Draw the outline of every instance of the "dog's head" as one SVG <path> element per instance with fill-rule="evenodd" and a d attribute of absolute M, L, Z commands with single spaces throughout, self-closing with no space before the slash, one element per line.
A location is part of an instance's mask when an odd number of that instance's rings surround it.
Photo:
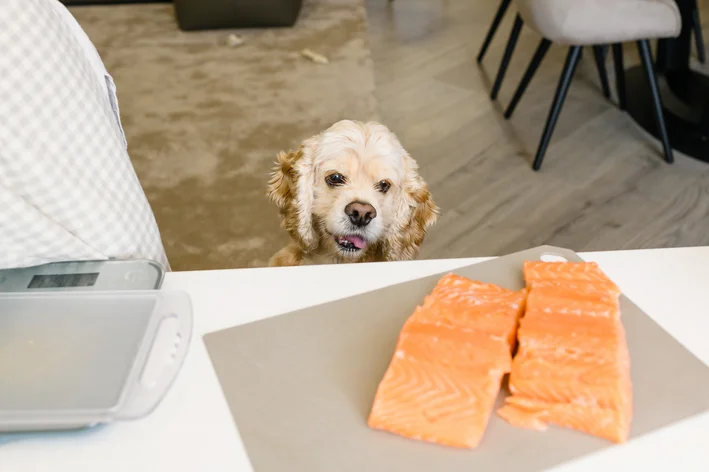
<path fill-rule="evenodd" d="M 268 196 L 280 209 L 283 226 L 304 251 L 320 250 L 343 262 L 354 262 L 373 259 L 376 255 L 385 260 L 406 260 L 416 256 L 427 229 L 437 220 L 438 210 L 425 183 L 417 172 L 418 166 L 404 149 L 394 134 L 383 125 L 373 122 L 365 123 L 346 120 L 336 123 L 324 132 L 304 141 L 297 151 L 279 154 L 276 167 L 268 186 Z"/>

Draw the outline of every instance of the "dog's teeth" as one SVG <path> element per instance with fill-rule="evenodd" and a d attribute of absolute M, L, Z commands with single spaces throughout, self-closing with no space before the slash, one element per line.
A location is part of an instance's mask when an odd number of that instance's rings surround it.
<path fill-rule="evenodd" d="M 345 250 L 350 251 L 354 251 L 360 249 L 356 246 L 357 245 L 345 237 L 338 237 L 336 240 L 339 245 Z"/>

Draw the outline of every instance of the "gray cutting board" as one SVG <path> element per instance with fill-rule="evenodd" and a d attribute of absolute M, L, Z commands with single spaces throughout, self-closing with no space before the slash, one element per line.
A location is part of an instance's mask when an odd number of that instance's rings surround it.
<path fill-rule="evenodd" d="M 204 340 L 255 472 L 392 471 L 540 471 L 613 445 L 608 442 L 572 430 L 552 427 L 546 433 L 512 427 L 493 413 L 485 436 L 477 450 L 460 450 L 402 438 L 389 433 L 369 429 L 366 423 L 375 391 L 390 361 L 402 324 L 444 273 L 204 335 Z M 622 296 L 621 307 L 631 358 L 635 408 L 631 439 L 709 410 L 709 368 L 680 344 L 628 299 Z M 539 260 L 543 253 L 559 254 L 574 262 L 582 259 L 569 250 L 544 246 L 455 270 L 456 274 L 513 289 L 523 288 L 522 264 L 526 260 Z"/>

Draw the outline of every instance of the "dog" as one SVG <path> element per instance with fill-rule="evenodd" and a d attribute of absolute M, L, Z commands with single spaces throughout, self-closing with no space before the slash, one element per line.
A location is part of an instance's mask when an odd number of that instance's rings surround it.
<path fill-rule="evenodd" d="M 321 133 L 303 141 L 296 151 L 278 153 L 275 168 L 267 185 L 267 197 L 279 210 L 282 228 L 290 235 L 291 242 L 271 257 L 269 267 L 302 265 L 411 260 L 417 256 L 428 229 L 438 220 L 439 212 L 426 183 L 418 174 L 418 165 L 403 147 L 394 133 L 381 123 L 341 120 Z"/>

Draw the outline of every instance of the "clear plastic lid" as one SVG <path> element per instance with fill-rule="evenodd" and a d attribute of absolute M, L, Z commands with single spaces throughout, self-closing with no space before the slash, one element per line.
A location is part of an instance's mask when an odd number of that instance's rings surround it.
<path fill-rule="evenodd" d="M 67 429 L 125 419 L 136 419 L 149 414 L 160 402 L 174 381 L 184 361 L 192 334 L 192 307 L 190 297 L 182 291 L 143 290 L 139 291 L 104 292 L 21 293 L 0 294 L 0 432 Z"/>

